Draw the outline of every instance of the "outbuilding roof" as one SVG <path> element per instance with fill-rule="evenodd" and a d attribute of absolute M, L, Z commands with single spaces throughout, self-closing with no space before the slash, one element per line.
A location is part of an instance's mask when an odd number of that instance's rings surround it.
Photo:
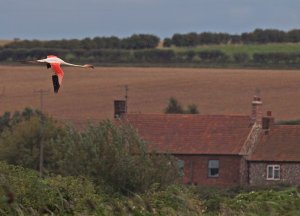
<path fill-rule="evenodd" d="M 300 162 L 300 125 L 273 125 L 267 133 L 263 134 L 260 140 L 253 153 L 249 158 L 249 160 L 254 161 L 288 161 L 292 162 L 296 161 Z"/>

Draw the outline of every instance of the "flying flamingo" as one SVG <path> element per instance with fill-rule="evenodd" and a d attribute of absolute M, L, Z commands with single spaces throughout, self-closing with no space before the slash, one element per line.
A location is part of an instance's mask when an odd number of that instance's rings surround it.
<path fill-rule="evenodd" d="M 61 65 L 65 65 L 77 67 L 88 68 L 94 68 L 94 66 L 89 64 L 81 65 L 79 65 L 68 63 L 64 61 L 56 56 L 52 55 L 48 55 L 47 58 L 38 60 L 30 61 L 27 62 L 32 63 L 42 63 L 46 64 L 47 68 L 52 68 L 52 69 L 55 74 L 53 75 L 52 76 L 52 80 L 55 94 L 56 93 L 58 93 L 58 91 L 62 83 L 62 78 L 63 80 L 64 73 L 61 67 Z"/>

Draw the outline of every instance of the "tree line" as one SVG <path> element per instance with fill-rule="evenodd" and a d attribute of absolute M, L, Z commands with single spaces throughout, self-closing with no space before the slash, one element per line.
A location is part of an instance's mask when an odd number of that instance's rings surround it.
<path fill-rule="evenodd" d="M 95 49 L 123 49 L 127 50 L 148 49 L 156 48 L 161 40 L 163 41 L 163 47 L 169 47 L 173 45 L 177 47 L 193 47 L 201 45 L 224 44 L 254 44 L 277 43 L 296 43 L 300 42 L 300 29 L 293 29 L 289 31 L 285 31 L 274 29 L 256 29 L 251 32 L 246 32 L 239 34 L 235 34 L 212 32 L 203 32 L 199 33 L 193 32 L 182 34 L 176 33 L 171 37 L 162 39 L 157 36 L 152 34 L 133 34 L 131 37 L 121 38 L 115 36 L 105 37 L 99 37 L 79 39 L 73 39 L 51 40 L 46 41 L 36 40 L 17 40 L 4 46 L 4 48 L 10 48 L 15 49 L 24 48 L 28 49 L 37 48 L 65 49 L 69 50 L 78 49 L 90 50 Z"/>
<path fill-rule="evenodd" d="M 164 38 L 164 46 L 167 47 L 174 45 L 177 47 L 192 47 L 201 45 L 224 44 L 253 44 L 276 43 L 286 43 L 290 42 L 292 43 L 296 43 L 300 41 L 300 29 L 294 29 L 287 32 L 275 29 L 256 29 L 252 32 L 243 33 L 239 34 L 217 33 L 207 32 L 197 33 L 193 32 L 185 34 L 175 34 L 170 38 Z"/>
<path fill-rule="evenodd" d="M 15 49 L 24 48 L 28 49 L 35 48 L 39 47 L 39 48 L 62 49 L 72 50 L 75 49 L 82 49 L 86 50 L 97 49 L 123 49 L 127 50 L 134 49 L 147 49 L 154 48 L 159 44 L 160 38 L 154 35 L 148 34 L 133 34 L 132 36 L 125 38 L 119 38 L 114 36 L 108 37 L 103 37 L 85 38 L 80 40 L 78 39 L 68 39 L 43 41 L 39 40 L 17 40 L 4 46 L 4 48 L 10 48 Z"/>
<path fill-rule="evenodd" d="M 188 65 L 197 66 L 229 66 L 233 65 L 242 66 L 259 67 L 263 66 L 268 67 L 280 66 L 285 67 L 298 67 L 300 64 L 300 52 L 293 52 L 289 53 L 285 52 L 256 52 L 252 54 L 248 54 L 247 52 L 241 52 L 229 54 L 220 50 L 204 50 L 200 51 L 192 50 L 187 50 L 178 52 L 171 49 L 154 49 L 132 50 L 119 50 L 95 49 L 91 50 L 75 49 L 71 51 L 70 50 L 46 48 L 38 48 L 28 49 L 24 48 L 14 49 L 8 48 L 6 49 L 0 49 L 0 62 L 13 63 L 21 61 L 43 58 L 50 54 L 56 55 L 69 62 L 87 63 L 92 63 L 98 65 L 135 65 L 151 65 L 184 66 Z"/>
<path fill-rule="evenodd" d="M 164 39 L 163 44 L 166 48 L 157 47 L 161 39 L 155 35 L 147 34 L 135 34 L 127 38 L 105 37 L 86 38 L 81 40 L 74 39 L 66 40 L 52 40 L 48 41 L 30 40 L 16 40 L 0 48 L 0 62 L 11 63 L 19 61 L 42 58 L 50 54 L 56 55 L 68 61 L 75 61 L 79 63 L 85 63 L 87 62 L 100 65 L 159 65 L 184 66 L 188 65 L 195 66 L 229 66 L 233 65 L 242 66 L 267 67 L 269 66 L 298 67 L 300 64 L 300 52 L 277 52 L 269 51 L 257 52 L 250 54 L 246 51 L 235 53 L 225 52 L 217 49 L 213 50 L 203 48 L 199 50 L 191 48 L 200 45 L 225 44 L 232 44 L 232 43 L 245 44 L 284 43 L 289 42 L 296 43 L 300 41 L 300 30 L 295 29 L 287 32 L 273 29 L 257 29 L 252 32 L 238 35 L 232 35 L 225 33 L 215 33 L 205 32 L 201 33 L 175 34 L 170 38 Z M 186 49 L 176 49 L 176 47 L 189 47 Z"/>

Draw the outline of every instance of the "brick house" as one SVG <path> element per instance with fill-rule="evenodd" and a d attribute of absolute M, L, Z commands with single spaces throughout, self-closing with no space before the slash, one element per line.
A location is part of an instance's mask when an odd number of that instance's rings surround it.
<path fill-rule="evenodd" d="M 255 96 L 252 102 L 252 110 L 251 115 L 220 115 L 178 114 L 141 114 L 127 113 L 126 103 L 123 101 L 115 102 L 115 116 L 119 117 L 124 122 L 131 124 L 142 138 L 148 142 L 150 151 L 154 150 L 158 153 L 169 153 L 177 157 L 184 174 L 183 183 L 188 184 L 229 187 L 233 186 L 270 184 L 281 182 L 295 184 L 300 184 L 300 126 L 290 126 L 274 125 L 274 120 L 270 113 L 265 117 L 262 116 L 262 103 L 259 97 Z"/>

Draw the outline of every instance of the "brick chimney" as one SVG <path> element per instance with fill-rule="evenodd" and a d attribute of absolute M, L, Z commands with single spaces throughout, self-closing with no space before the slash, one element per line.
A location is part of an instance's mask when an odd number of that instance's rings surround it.
<path fill-rule="evenodd" d="M 114 118 L 120 118 L 123 114 L 127 113 L 127 109 L 126 100 L 115 100 L 114 103 Z"/>
<path fill-rule="evenodd" d="M 252 103 L 251 120 L 251 124 L 257 123 L 257 124 L 261 125 L 262 123 L 262 102 L 260 97 L 258 96 L 254 96 Z"/>
<path fill-rule="evenodd" d="M 265 134 L 268 134 L 269 131 L 271 126 L 274 124 L 274 116 L 273 118 L 272 113 L 271 111 L 267 111 L 267 116 L 264 116 L 262 119 L 262 129 L 264 130 Z"/>

